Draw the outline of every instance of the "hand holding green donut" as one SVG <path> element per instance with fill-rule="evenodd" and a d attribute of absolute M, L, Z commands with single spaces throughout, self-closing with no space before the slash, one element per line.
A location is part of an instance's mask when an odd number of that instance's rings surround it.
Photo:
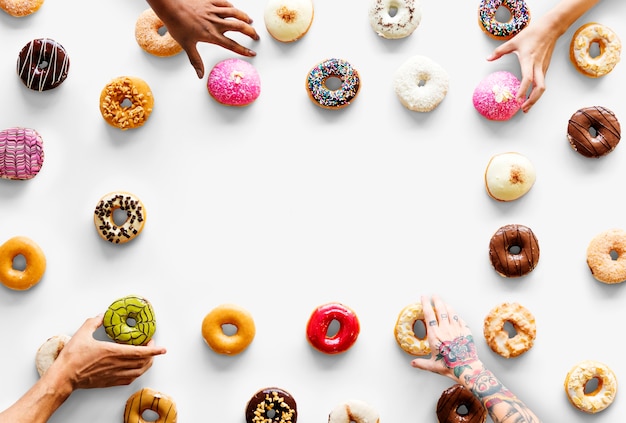
<path fill-rule="evenodd" d="M 154 311 L 149 301 L 141 296 L 135 295 L 130 295 L 121 298 L 112 303 L 105 312 L 103 319 L 103 326 L 108 336 L 117 343 L 133 345 L 145 345 L 150 341 L 156 330 L 156 323 Z"/>

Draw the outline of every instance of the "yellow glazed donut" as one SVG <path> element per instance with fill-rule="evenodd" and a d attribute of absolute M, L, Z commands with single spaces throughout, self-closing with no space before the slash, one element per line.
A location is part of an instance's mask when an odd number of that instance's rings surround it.
<path fill-rule="evenodd" d="M 425 326 L 423 308 L 421 302 L 415 302 L 404 307 L 399 314 L 394 329 L 394 336 L 399 346 L 407 353 L 416 356 L 421 356 L 430 354 L 431 350 L 425 335 L 423 338 L 418 338 L 414 331 L 415 323 L 419 320 L 423 321 Z"/>
<path fill-rule="evenodd" d="M 120 244 L 128 242 L 132 240 L 141 233 L 145 224 L 146 216 L 145 208 L 142 201 L 136 195 L 123 191 L 118 192 L 112 192 L 105 195 L 100 199 L 94 210 L 94 223 L 101 238 L 115 244 Z M 122 223 L 116 222 L 115 210 L 121 210 L 126 212 L 126 218 Z"/>
<path fill-rule="evenodd" d="M 124 130 L 140 127 L 145 124 L 152 112 L 154 104 L 154 98 L 151 90 L 148 84 L 140 78 L 131 76 L 123 76 L 112 79 L 102 90 L 100 97 L 100 110 L 103 118 L 111 126 Z"/>
<path fill-rule="evenodd" d="M 597 361 L 589 360 L 583 360 L 574 366 L 567 374 L 564 382 L 564 386 L 568 399 L 572 405 L 581 411 L 592 414 L 602 411 L 612 404 L 615 398 L 617 391 L 617 378 L 613 371 L 606 365 Z M 592 392 L 586 392 L 586 387 L 588 383 L 594 379 L 598 383 Z"/>
<path fill-rule="evenodd" d="M 173 56 L 179 53 L 183 50 L 179 43 L 176 41 L 166 29 L 162 20 L 156 14 L 153 9 L 149 8 L 141 13 L 136 21 L 135 30 L 135 37 L 138 44 L 144 51 L 155 56 L 162 57 L 168 57 Z"/>
<path fill-rule="evenodd" d="M 590 270 L 595 279 L 606 284 L 611 284 L 620 283 L 626 281 L 626 231 L 619 229 L 610 229 L 599 234 L 594 237 L 589 244 L 587 250 L 587 263 Z"/>
<path fill-rule="evenodd" d="M 62 334 L 53 336 L 48 339 L 41 345 L 37 351 L 35 359 L 36 366 L 39 376 L 43 375 L 56 359 L 61 351 L 70 340 L 71 336 Z"/>
<path fill-rule="evenodd" d="M 32 240 L 24 236 L 17 236 L 8 240 L 0 246 L 0 282 L 7 287 L 14 290 L 27 290 L 39 283 L 45 272 L 46 268 L 46 258 L 41 248 Z M 14 268 L 14 261 L 18 256 L 22 256 L 25 260 L 25 267 L 23 270 Z"/>
<path fill-rule="evenodd" d="M 577 70 L 584 75 L 594 78 L 603 76 L 611 72 L 620 60 L 621 48 L 621 41 L 615 32 L 607 26 L 592 22 L 582 25 L 573 35 L 570 45 L 570 57 L 571 61 Z M 599 55 L 592 57 L 590 51 L 592 45 L 597 44 L 599 48 Z"/>
<path fill-rule="evenodd" d="M 177 423 L 177 409 L 176 404 L 170 396 L 150 388 L 143 388 L 136 392 L 127 399 L 124 411 L 124 423 L 147 423 L 148 421 L 143 418 L 143 413 L 149 409 L 159 416 L 155 420 L 149 420 L 149 422 L 160 423 Z"/>
<path fill-rule="evenodd" d="M 202 325 L 202 334 L 205 341 L 210 348 L 217 353 L 227 355 L 236 355 L 244 351 L 250 344 L 253 340 L 256 332 L 254 321 L 251 314 L 242 307 L 232 304 L 223 304 L 216 307 L 207 314 L 203 320 Z M 236 333 L 232 334 L 225 333 L 224 329 L 224 325 L 231 325 L 236 327 Z"/>
<path fill-rule="evenodd" d="M 10 15 L 14 17 L 22 17 L 30 15 L 36 12 L 43 4 L 45 0 L 0 0 L 0 8 Z"/>
<path fill-rule="evenodd" d="M 483 329 L 485 338 L 490 348 L 496 353 L 505 358 L 511 358 L 516 357 L 527 351 L 533 346 L 536 335 L 536 325 L 534 316 L 524 307 L 517 303 L 503 303 L 493 308 L 488 314 L 485 319 Z M 511 324 L 515 332 L 514 334 L 509 334 L 505 327 L 506 322 Z"/>
<path fill-rule="evenodd" d="M 311 27 L 314 16 L 314 8 L 312 0 L 267 0 L 264 12 L 264 20 L 266 28 L 272 37 L 278 41 L 286 43 L 293 42 L 303 37 Z"/>

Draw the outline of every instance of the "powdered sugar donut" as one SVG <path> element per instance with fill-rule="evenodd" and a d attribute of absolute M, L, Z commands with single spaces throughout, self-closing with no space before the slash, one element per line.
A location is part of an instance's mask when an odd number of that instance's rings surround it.
<path fill-rule="evenodd" d="M 371 4 L 369 10 L 369 18 L 371 27 L 379 36 L 389 39 L 397 39 L 404 38 L 412 34 L 419 25 L 422 17 L 421 4 L 418 0 L 374 0 Z"/>
<path fill-rule="evenodd" d="M 44 160 L 43 141 L 39 133 L 33 129 L 17 127 L 13 127 L 0 131 L 0 178 L 4 179 L 21 180 L 26 180 L 31 179 L 37 175 L 41 169 Z"/>
<path fill-rule="evenodd" d="M 445 97 L 447 93 L 449 85 L 449 77 L 447 72 L 438 64 L 426 57 L 417 55 L 412 57 L 406 61 L 396 70 L 393 81 L 394 89 L 399 99 L 404 106 L 410 110 L 421 112 L 428 112 L 436 108 Z"/>
<path fill-rule="evenodd" d="M 142 49 L 148 53 L 158 57 L 168 57 L 176 55 L 183 51 L 182 47 L 171 35 L 168 31 L 161 32 L 165 27 L 164 23 L 156 14 L 153 9 L 149 8 L 143 11 L 139 16 L 136 22 L 135 29 L 135 37 L 138 44 Z"/>
<path fill-rule="evenodd" d="M 258 72 L 252 64 L 246 61 L 235 58 L 230 58 L 219 62 L 213 67 L 208 77 L 207 86 L 210 95 L 217 101 L 222 104 L 229 106 L 245 106 L 250 104 L 256 100 L 260 94 L 261 86 L 260 78 Z"/>
<path fill-rule="evenodd" d="M 54 362 L 62 350 L 71 338 L 69 335 L 61 334 L 50 337 L 42 344 L 37 351 L 35 360 L 37 369 L 39 376 L 42 376 Z"/>
<path fill-rule="evenodd" d="M 266 27 L 271 36 L 278 41 L 287 43 L 295 41 L 299 39 L 307 33 L 312 23 L 314 15 L 314 9 L 312 0 L 268 0 L 264 12 L 264 20 Z"/>
<path fill-rule="evenodd" d="M 481 81 L 476 87 L 473 93 L 473 103 L 475 108 L 481 115 L 490 120 L 503 121 L 511 119 L 520 109 L 521 103 L 516 98 L 520 85 L 519 79 L 514 75 L 507 71 L 498 71 L 490 74 Z"/>

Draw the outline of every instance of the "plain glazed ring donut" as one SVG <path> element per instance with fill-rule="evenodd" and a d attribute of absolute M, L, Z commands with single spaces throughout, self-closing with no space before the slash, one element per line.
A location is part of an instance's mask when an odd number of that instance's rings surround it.
<path fill-rule="evenodd" d="M 578 110 L 573 114 L 569 120 L 567 130 L 567 138 L 572 148 L 577 152 L 586 157 L 594 158 L 598 158 L 607 154 L 615 149 L 621 138 L 621 126 L 614 112 L 602 106 L 596 106 L 592 107 L 586 107 Z"/>
<path fill-rule="evenodd" d="M 35 129 L 16 127 L 0 130 L 0 178 L 4 179 L 19 180 L 26 180 L 31 179 L 37 175 L 42 167 L 44 159 L 43 140 L 40 134 Z"/>
<path fill-rule="evenodd" d="M 599 234 L 594 237 L 589 244 L 587 250 L 587 263 L 590 270 L 595 279 L 603 283 L 610 284 L 620 283 L 626 281 L 626 231 L 619 229 L 610 229 Z"/>
<path fill-rule="evenodd" d="M 379 36 L 388 39 L 399 39 L 407 37 L 415 31 L 421 22 L 422 15 L 421 4 L 419 0 L 370 0 L 371 2 L 368 14 L 371 27 Z"/>
<path fill-rule="evenodd" d="M 100 237 L 107 241 L 116 244 L 120 244 L 128 242 L 132 240 L 141 233 L 145 224 L 146 216 L 145 208 L 142 201 L 136 196 L 127 192 L 120 191 L 108 193 L 101 198 L 97 204 L 94 211 L 94 223 Z M 121 210 L 127 213 L 124 221 L 120 223 L 116 221 L 116 210 Z"/>
<path fill-rule="evenodd" d="M 517 200 L 529 192 L 536 180 L 536 173 L 535 168 L 531 161 L 525 156 L 516 152 L 506 152 L 492 156 L 487 165 L 484 176 L 485 185 L 488 195 L 492 198 L 498 201 L 505 202 Z"/>
<path fill-rule="evenodd" d="M 157 16 L 153 9 L 149 8 L 141 13 L 136 21 L 135 30 L 135 37 L 138 44 L 144 51 L 158 57 L 168 57 L 173 56 L 179 53 L 183 50 L 181 45 L 177 42 L 165 28 L 163 21 Z"/>
<path fill-rule="evenodd" d="M 393 82 L 394 90 L 400 101 L 407 109 L 419 112 L 429 112 L 436 108 L 446 96 L 449 86 L 449 76 L 443 67 L 426 57 L 417 55 L 412 57 L 403 63 L 396 71 L 394 75 Z"/>
<path fill-rule="evenodd" d="M 426 329 L 426 323 L 424 319 L 423 307 L 421 302 L 416 302 L 407 305 L 402 309 L 397 318 L 394 328 L 394 334 L 396 341 L 402 350 L 409 354 L 416 356 L 424 356 L 430 354 L 431 350 L 425 333 L 423 338 L 418 337 L 414 330 L 416 322 L 422 321 Z"/>
<path fill-rule="evenodd" d="M 148 343 L 153 336 L 156 330 L 156 321 L 154 311 L 150 302 L 145 298 L 135 295 L 130 295 L 121 298 L 113 302 L 106 311 L 103 317 L 103 324 L 105 331 L 109 337 L 117 343 L 132 345 L 144 345 Z"/>
<path fill-rule="evenodd" d="M 312 0 L 267 0 L 264 12 L 264 20 L 266 28 L 272 37 L 278 41 L 288 43 L 296 41 L 304 36 L 308 31 L 312 24 L 314 16 L 314 8 Z"/>
<path fill-rule="evenodd" d="M 207 314 L 203 320 L 202 325 L 202 334 L 205 341 L 210 348 L 217 353 L 228 355 L 235 355 L 240 353 L 246 349 L 254 339 L 256 331 L 255 324 L 252 316 L 248 311 L 241 307 L 233 304 L 223 304 L 216 307 Z M 236 328 L 236 332 L 228 335 L 225 331 L 225 326 L 231 325 Z"/>
<path fill-rule="evenodd" d="M 346 352 L 356 341 L 360 331 L 360 324 L 356 313 L 348 307 L 339 303 L 328 303 L 318 306 L 312 313 L 308 321 L 306 329 L 306 333 L 308 341 L 312 347 L 321 352 L 327 354 L 336 354 Z M 339 327 L 335 334 L 329 337 L 329 328 L 333 322 L 337 322 Z"/>
<path fill-rule="evenodd" d="M 38 348 L 35 359 L 36 368 L 40 377 L 44 374 L 56 359 L 61 351 L 70 340 L 71 336 L 62 334 L 53 336 L 48 339 Z"/>
<path fill-rule="evenodd" d="M 378 411 L 370 405 L 363 401 L 359 400 L 348 400 L 335 406 L 329 414 L 328 423 L 379 423 L 380 419 Z"/>
<path fill-rule="evenodd" d="M 348 62 L 342 59 L 332 58 L 323 61 L 314 66 L 309 72 L 306 79 L 306 86 L 309 97 L 315 104 L 323 108 L 330 109 L 339 109 L 347 106 L 357 97 L 360 86 L 360 79 L 358 71 Z M 341 85 L 336 89 L 331 89 L 327 84 L 329 79 L 338 78 Z"/>
<path fill-rule="evenodd" d="M 583 75 L 593 78 L 601 77 L 611 72 L 620 60 L 621 50 L 622 46 L 619 38 L 613 30 L 604 25 L 592 22 L 582 25 L 573 35 L 570 45 L 570 59 L 575 68 Z M 592 57 L 590 51 L 593 44 L 599 45 L 599 54 Z"/>
<path fill-rule="evenodd" d="M 500 40 L 508 40 L 518 33 L 527 26 L 530 20 L 530 12 L 524 0 L 481 0 L 478 11 L 478 19 L 482 30 L 492 38 Z M 506 8 L 510 14 L 510 19 L 506 22 L 500 22 L 496 17 L 496 12 L 501 7 Z"/>
<path fill-rule="evenodd" d="M 69 57 L 64 47 L 54 40 L 47 38 L 39 38 L 31 41 L 24 46 L 19 54 L 17 62 L 17 73 L 25 86 L 32 90 L 40 92 L 50 90 L 57 87 L 67 79 L 70 63 Z"/>
<path fill-rule="evenodd" d="M 131 395 L 127 400 L 124 411 L 124 423 L 147 423 L 148 421 L 143 418 L 143 413 L 150 409 L 159 416 L 155 420 L 149 420 L 149 422 L 160 423 L 177 423 L 177 409 L 176 404 L 170 396 L 150 388 L 143 388 Z"/>
<path fill-rule="evenodd" d="M 487 416 L 487 411 L 478 398 L 468 389 L 458 383 L 443 391 L 437 403 L 436 410 L 437 419 L 439 423 L 485 423 Z M 459 410 L 463 410 L 462 414 Z"/>
<path fill-rule="evenodd" d="M 277 387 L 269 387 L 260 390 L 251 397 L 247 404 L 245 412 L 246 423 L 297 423 L 297 405 L 295 400 L 291 394 L 285 390 Z"/>
<path fill-rule="evenodd" d="M 523 276 L 531 272 L 536 266 L 540 257 L 540 248 L 536 237 L 532 230 L 526 226 L 518 224 L 510 224 L 501 227 L 494 233 L 490 241 L 489 248 L 489 255 L 491 263 L 497 273 L 504 277 L 510 278 Z"/>
<path fill-rule="evenodd" d="M 27 290 L 39 283 L 44 275 L 46 268 L 46 259 L 42 249 L 32 240 L 24 236 L 17 236 L 8 240 L 0 246 L 0 282 L 5 286 L 11 289 L 20 291 Z M 14 261 L 18 256 L 22 256 L 25 260 L 25 269 L 15 268 Z"/>
<path fill-rule="evenodd" d="M 591 360 L 583 360 L 575 365 L 567 374 L 564 383 L 564 387 L 569 401 L 577 409 L 586 413 L 593 414 L 597 413 L 605 409 L 612 404 L 616 396 L 617 390 L 617 379 L 615 373 L 606 365 L 597 361 Z M 588 383 L 593 380 L 597 382 L 593 391 L 589 392 L 586 389 Z"/>
<path fill-rule="evenodd" d="M 536 335 L 536 326 L 535 319 L 531 312 L 519 303 L 503 303 L 493 308 L 485 318 L 483 330 L 486 341 L 490 348 L 496 353 L 505 358 L 512 358 L 520 355 L 527 351 L 533 346 Z M 505 327 L 507 323 L 511 325 L 514 332 L 510 334 Z"/>
<path fill-rule="evenodd" d="M 43 4 L 45 0 L 0 0 L 0 9 L 4 10 L 8 14 L 14 17 L 22 17 L 30 15 L 38 11 Z"/>
<path fill-rule="evenodd" d="M 144 125 L 148 119 L 152 112 L 154 104 L 154 98 L 151 90 L 148 84 L 140 78 L 132 76 L 122 76 L 113 79 L 102 89 L 100 97 L 100 112 L 105 121 L 112 126 L 124 130 L 136 128 Z"/>

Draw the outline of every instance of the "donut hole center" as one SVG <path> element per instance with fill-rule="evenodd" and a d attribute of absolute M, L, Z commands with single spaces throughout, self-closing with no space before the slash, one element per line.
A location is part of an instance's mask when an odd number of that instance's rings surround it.
<path fill-rule="evenodd" d="M 517 245 L 512 245 L 508 247 L 508 252 L 513 255 L 517 255 L 521 253 L 522 249 L 521 246 Z"/>
<path fill-rule="evenodd" d="M 503 330 L 508 334 L 509 338 L 513 338 L 517 335 L 517 331 L 514 324 L 512 322 L 508 321 L 506 321 L 503 326 Z"/>
<path fill-rule="evenodd" d="M 466 416 L 469 414 L 469 410 L 467 406 L 464 404 L 460 404 L 456 409 L 456 413 L 460 416 Z"/>
<path fill-rule="evenodd" d="M 598 135 L 598 132 L 596 128 L 592 126 L 592 127 L 589 128 L 588 131 L 591 137 L 594 138 Z"/>
<path fill-rule="evenodd" d="M 398 6 L 394 4 L 391 4 L 387 10 L 388 15 L 392 18 L 396 16 L 398 12 Z"/>
<path fill-rule="evenodd" d="M 584 394 L 587 395 L 595 395 L 602 387 L 602 381 L 601 379 L 597 377 L 593 377 L 585 383 L 584 388 Z"/>
<path fill-rule="evenodd" d="M 590 43 L 589 49 L 589 53 L 588 53 L 591 58 L 596 58 L 602 55 L 602 47 L 599 41 L 594 41 Z"/>
<path fill-rule="evenodd" d="M 237 326 L 233 324 L 229 323 L 226 323 L 221 325 L 222 332 L 227 336 L 233 336 L 237 334 L 238 330 Z"/>
<path fill-rule="evenodd" d="M 337 319 L 333 319 L 330 323 L 326 332 L 326 337 L 328 338 L 332 338 L 336 336 L 339 332 L 340 327 L 341 327 L 340 323 Z"/>
<path fill-rule="evenodd" d="M 150 409 L 146 409 L 141 415 L 142 419 L 147 422 L 156 422 L 160 417 L 160 415 L 155 411 Z"/>
<path fill-rule="evenodd" d="M 157 30 L 157 32 L 160 36 L 164 36 L 166 35 L 168 31 L 165 25 L 161 25 Z"/>
<path fill-rule="evenodd" d="M 126 319 L 125 324 L 130 327 L 135 327 L 137 324 L 137 320 L 135 316 L 136 315 L 129 315 Z"/>
<path fill-rule="evenodd" d="M 37 68 L 41 70 L 45 70 L 49 66 L 49 62 L 47 60 L 43 60 L 38 63 Z"/>
<path fill-rule="evenodd" d="M 121 226 L 125 223 L 129 216 L 129 212 L 125 210 L 120 208 L 115 208 L 112 213 L 112 217 L 113 223 L 117 226 Z"/>
<path fill-rule="evenodd" d="M 274 418 L 277 414 L 276 410 L 272 409 L 268 409 L 265 414 L 268 419 L 273 420 Z"/>
<path fill-rule="evenodd" d="M 610 256 L 613 261 L 614 261 L 618 260 L 619 256 L 619 253 L 615 250 L 611 250 L 609 253 Z"/>
<path fill-rule="evenodd" d="M 512 19 L 512 14 L 509 8 L 503 5 L 500 5 L 496 10 L 495 16 L 495 20 L 498 22 L 503 23 L 507 23 L 511 21 Z"/>
<path fill-rule="evenodd" d="M 131 107 L 133 103 L 132 102 L 129 98 L 125 98 L 120 102 L 120 106 L 123 108 L 127 108 Z"/>
<path fill-rule="evenodd" d="M 421 320 L 416 320 L 413 325 L 413 331 L 415 335 L 415 337 L 421 340 L 426 339 L 427 335 L 426 333 L 427 331 L 426 326 L 424 321 L 420 319 Z"/>
<path fill-rule="evenodd" d="M 334 91 L 338 90 L 342 87 L 342 82 L 340 78 L 336 76 L 329 76 L 324 82 L 325 87 L 329 90 Z"/>
<path fill-rule="evenodd" d="M 13 259 L 12 264 L 12 268 L 15 270 L 20 271 L 24 271 L 26 268 L 26 259 L 24 255 L 20 254 L 17 254 Z"/>

